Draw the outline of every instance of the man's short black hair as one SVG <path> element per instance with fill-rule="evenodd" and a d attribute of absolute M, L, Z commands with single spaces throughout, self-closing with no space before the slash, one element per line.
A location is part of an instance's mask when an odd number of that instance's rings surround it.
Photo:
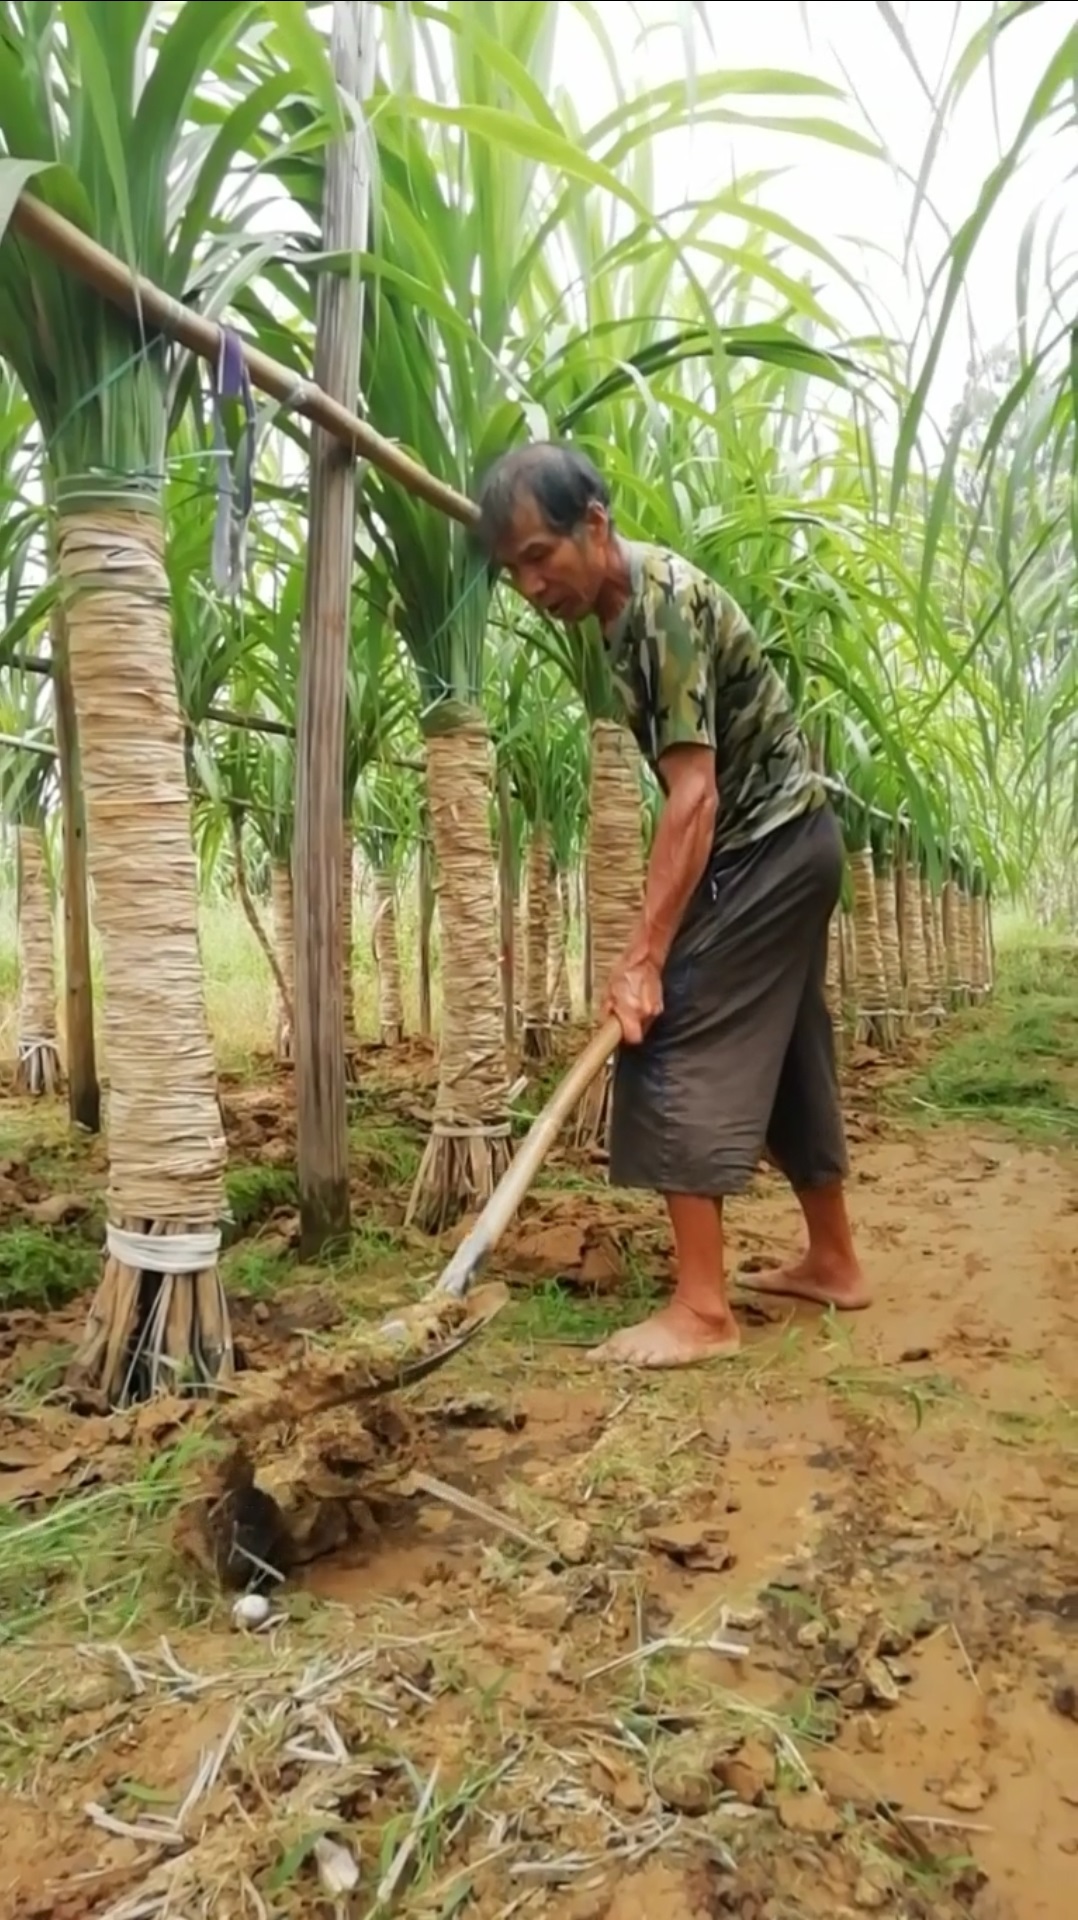
<path fill-rule="evenodd" d="M 570 535 L 581 525 L 591 504 L 599 504 L 610 513 L 610 498 L 606 483 L 588 458 L 570 444 L 540 441 L 511 451 L 499 458 L 484 476 L 479 493 L 479 539 L 487 554 L 492 554 L 511 525 L 521 497 L 531 496 L 551 531 Z"/>

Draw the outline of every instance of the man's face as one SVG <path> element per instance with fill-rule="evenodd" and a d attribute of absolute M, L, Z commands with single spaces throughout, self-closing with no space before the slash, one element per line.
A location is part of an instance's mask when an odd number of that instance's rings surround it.
<path fill-rule="evenodd" d="M 590 507 L 584 520 L 573 534 L 563 534 L 549 527 L 533 497 L 522 493 L 515 510 L 511 527 L 494 554 L 495 562 L 506 571 L 516 590 L 530 603 L 555 618 L 574 623 L 586 618 L 593 610 L 607 573 L 610 537 L 609 520 L 604 508 L 596 504 Z"/>

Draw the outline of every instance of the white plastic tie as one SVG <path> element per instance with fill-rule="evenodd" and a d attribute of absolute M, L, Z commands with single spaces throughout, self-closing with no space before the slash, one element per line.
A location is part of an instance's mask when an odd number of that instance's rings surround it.
<path fill-rule="evenodd" d="M 159 1236 L 135 1233 L 110 1225 L 106 1224 L 106 1242 L 109 1255 L 134 1271 L 145 1271 L 174 1276 L 188 1275 L 209 1270 L 216 1265 L 221 1251 L 222 1237 L 219 1230 Z"/>
<path fill-rule="evenodd" d="M 56 1039 L 43 1036 L 26 1035 L 19 1038 L 17 1045 L 19 1058 L 24 1059 L 39 1051 L 48 1050 L 55 1053 L 59 1051 Z"/>

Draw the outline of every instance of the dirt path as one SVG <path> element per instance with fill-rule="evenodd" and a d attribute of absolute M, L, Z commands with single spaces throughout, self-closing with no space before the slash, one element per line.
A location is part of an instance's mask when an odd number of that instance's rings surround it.
<path fill-rule="evenodd" d="M 429 1421 L 430 1468 L 554 1547 L 558 1564 L 434 1500 L 392 1499 L 365 1544 L 310 1570 L 271 1640 L 236 1636 L 172 1569 L 123 1638 L 136 1675 L 75 1645 L 105 1636 L 64 1614 L 17 1648 L 3 1648 L 7 1724 L 0 1739 L 0 1912 L 16 1920 L 83 1920 L 168 1882 L 167 1854 L 145 1837 L 147 1812 L 176 1811 L 208 1746 L 227 1741 L 219 1779 L 204 1792 L 174 1883 L 189 1915 L 258 1913 L 242 1888 L 258 1886 L 266 1911 L 310 1920 L 328 1910 L 305 1833 L 362 1834 L 364 1891 L 346 1911 L 367 1916 L 379 1876 L 411 1834 L 397 1911 L 424 1920 L 699 1920 L 730 1913 L 748 1920 L 836 1920 L 864 1910 L 925 1920 L 1070 1920 L 1078 1824 L 1078 1681 L 1078 1169 L 1073 1162 L 960 1130 L 869 1137 L 857 1148 L 856 1221 L 878 1299 L 869 1314 L 838 1323 L 808 1309 L 745 1309 L 746 1352 L 728 1368 L 649 1381 L 595 1375 L 574 1346 L 572 1316 L 536 1337 L 533 1313 L 411 1398 Z M 562 1226 L 617 1223 L 645 1266 L 655 1267 L 653 1216 L 592 1192 L 544 1197 Z M 783 1247 L 797 1226 L 778 1184 L 766 1182 L 732 1217 L 735 1258 Z M 87 1819 L 89 1801 L 142 1834 L 111 1837 Z M 737 1660 L 705 1644 L 718 1635 L 745 1648 Z M 133 1533 L 116 1554 L 147 1553 L 148 1534 Z"/>

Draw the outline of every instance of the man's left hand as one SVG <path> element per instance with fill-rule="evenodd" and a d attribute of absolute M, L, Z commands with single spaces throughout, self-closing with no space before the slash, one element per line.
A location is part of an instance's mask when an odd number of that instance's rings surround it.
<path fill-rule="evenodd" d="M 620 1021 L 624 1042 L 629 1045 L 639 1045 L 648 1029 L 663 1010 L 663 997 L 661 971 L 651 959 L 635 959 L 621 963 L 609 982 L 603 1009 L 604 1017 L 613 1014 Z"/>

